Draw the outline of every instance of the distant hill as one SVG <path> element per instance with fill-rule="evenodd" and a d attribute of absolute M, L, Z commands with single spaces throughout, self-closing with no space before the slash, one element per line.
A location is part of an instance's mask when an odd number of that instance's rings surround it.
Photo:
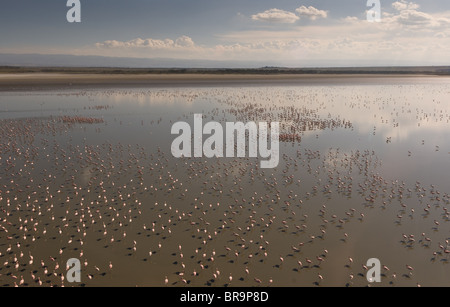
<path fill-rule="evenodd" d="M 271 65 L 265 62 L 193 60 L 158 58 L 137 58 L 90 56 L 58 55 L 28 54 L 0 54 L 0 72 L 6 73 L 11 72 L 53 72 L 76 73 L 123 74 L 143 74 L 174 73 L 181 74 L 185 73 L 232 74 L 419 74 L 450 75 L 450 66 L 379 66 L 373 67 L 366 65 L 359 67 L 310 67 L 294 68 Z"/>
<path fill-rule="evenodd" d="M 110 67 L 62 67 L 7 66 L 0 66 L 0 73 L 12 73 L 16 74 L 27 73 L 53 73 L 76 74 L 123 75 L 143 75 L 174 74 L 181 75 L 185 74 L 232 75 L 297 75 L 396 75 L 450 75 L 450 67 L 443 66 L 441 67 L 371 67 L 327 68 L 277 68 L 273 67 L 269 68 L 265 67 L 261 68 L 132 68 Z"/>
<path fill-rule="evenodd" d="M 244 67 L 256 68 L 264 66 L 267 63 L 232 61 L 189 60 L 161 58 L 137 58 L 115 57 L 93 56 L 84 56 L 66 55 L 58 54 L 54 55 L 38 54 L 0 54 L 0 66 L 52 67 L 107 67 L 130 68 L 140 68 L 144 67 L 163 68 L 187 68 L 191 67 L 204 68 L 210 68 L 221 67 L 225 68 Z"/>

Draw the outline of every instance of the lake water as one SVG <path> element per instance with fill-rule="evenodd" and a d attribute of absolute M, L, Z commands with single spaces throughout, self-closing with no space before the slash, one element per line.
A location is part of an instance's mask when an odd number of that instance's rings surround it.
<path fill-rule="evenodd" d="M 0 93 L 0 264 L 0 285 L 36 285 L 139 286 L 165 286 L 201 286 L 368 286 L 365 264 L 369 258 L 378 258 L 382 265 L 382 281 L 370 286 L 450 286 L 449 246 L 450 138 L 450 77 L 369 78 L 347 80 L 330 78 L 321 82 L 298 84 L 271 83 L 224 86 L 219 85 L 149 88 L 92 88 Z M 299 134 L 301 141 L 280 143 L 280 163 L 276 169 L 260 169 L 258 158 L 174 158 L 171 153 L 171 126 L 178 121 L 193 123 L 194 114 L 204 114 L 204 121 L 280 122 L 282 134 Z M 66 261 L 74 257 L 81 261 L 82 283 L 71 284 L 66 279 Z"/>

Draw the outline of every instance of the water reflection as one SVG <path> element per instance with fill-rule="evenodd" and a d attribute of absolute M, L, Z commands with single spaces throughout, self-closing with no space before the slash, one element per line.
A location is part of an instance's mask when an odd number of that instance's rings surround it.
<path fill-rule="evenodd" d="M 144 89 L 0 93 L 0 156 L 3 170 L 0 180 L 1 234 L 0 253 L 0 283 L 7 285 L 70 285 L 63 279 L 66 259 L 76 257 L 83 262 L 83 285 L 153 285 L 196 286 L 310 286 L 314 285 L 366 286 L 364 263 L 370 258 L 379 258 L 384 266 L 382 286 L 448 285 L 448 259 L 449 152 L 449 78 L 397 78 L 392 80 L 358 81 L 295 86 L 270 86 Z M 193 158 L 175 159 L 170 155 L 171 125 L 178 120 L 192 122 L 194 113 L 203 113 L 209 121 L 281 121 L 283 133 L 300 135 L 301 139 L 280 144 L 280 165 L 275 169 L 259 169 L 259 159 L 197 159 Z"/>

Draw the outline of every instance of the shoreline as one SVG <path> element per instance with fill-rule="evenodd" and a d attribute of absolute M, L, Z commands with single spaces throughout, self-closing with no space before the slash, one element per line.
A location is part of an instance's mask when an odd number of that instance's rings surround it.
<path fill-rule="evenodd" d="M 51 73 L 0 73 L 0 91 L 10 91 L 64 89 L 95 88 L 166 87 L 199 87 L 232 86 L 273 85 L 305 85 L 324 84 L 332 79 L 337 84 L 345 84 L 354 80 L 363 81 L 370 83 L 402 78 L 406 79 L 423 78 L 444 78 L 450 76 L 446 76 L 423 74 L 264 74 L 167 74 L 91 74 Z"/>

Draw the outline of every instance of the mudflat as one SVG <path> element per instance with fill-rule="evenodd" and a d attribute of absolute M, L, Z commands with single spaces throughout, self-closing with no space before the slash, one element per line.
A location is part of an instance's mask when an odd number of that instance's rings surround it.
<path fill-rule="evenodd" d="M 18 90 L 51 89 L 98 87 L 106 88 L 111 87 L 169 87 L 192 86 L 234 86 L 242 84 L 246 85 L 270 83 L 273 84 L 279 83 L 283 85 L 296 84 L 327 84 L 331 79 L 336 83 L 347 83 L 353 80 L 367 80 L 367 82 L 371 82 L 393 78 L 412 78 L 423 77 L 435 78 L 436 76 L 413 75 L 391 74 L 329 74 L 270 74 L 266 75 L 260 74 L 184 74 L 179 73 L 173 74 L 169 73 L 159 74 L 99 74 L 45 73 L 0 73 L 0 91 Z"/>

